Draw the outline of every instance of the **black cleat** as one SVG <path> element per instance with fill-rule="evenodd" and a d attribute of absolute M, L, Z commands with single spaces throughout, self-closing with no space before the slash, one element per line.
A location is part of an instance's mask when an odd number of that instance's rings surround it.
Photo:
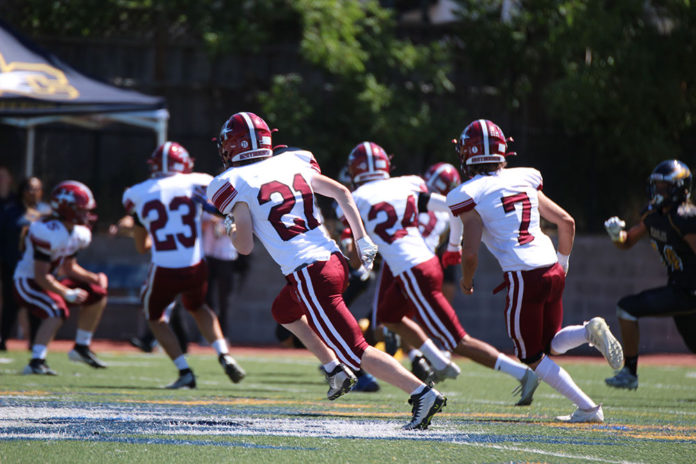
<path fill-rule="evenodd" d="M 96 357 L 95 353 L 91 351 L 88 345 L 75 344 L 72 350 L 68 354 L 69 360 L 76 362 L 82 362 L 94 368 L 105 368 L 108 366 Z"/>
<path fill-rule="evenodd" d="M 246 374 L 245 372 L 236 362 L 229 354 L 220 354 L 218 358 L 219 362 L 224 369 L 226 374 L 234 383 L 238 383 L 245 378 Z"/>

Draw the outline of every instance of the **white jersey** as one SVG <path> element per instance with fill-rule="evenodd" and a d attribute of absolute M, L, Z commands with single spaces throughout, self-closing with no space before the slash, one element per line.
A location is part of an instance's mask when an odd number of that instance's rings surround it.
<path fill-rule="evenodd" d="M 484 226 L 482 240 L 497 259 L 503 271 L 529 270 L 552 265 L 558 261 L 554 246 L 549 237 L 542 232 L 540 222 L 538 191 L 542 189 L 542 175 L 534 168 L 511 168 L 500 170 L 488 175 L 478 175 L 452 190 L 447 196 L 447 203 L 455 216 L 474 208 L 481 217 Z"/>
<path fill-rule="evenodd" d="M 418 227 L 429 249 L 435 253 L 438 246 L 439 246 L 442 235 L 449 229 L 450 214 L 443 211 L 429 211 L 425 212 L 419 213 L 418 220 L 419 223 Z"/>
<path fill-rule="evenodd" d="M 82 225 L 75 225 L 72 231 L 68 231 L 64 224 L 57 218 L 46 218 L 33 222 L 30 226 L 25 241 L 25 251 L 14 272 L 14 278 L 35 278 L 34 269 L 35 257 L 37 253 L 45 256 L 51 261 L 51 270 L 55 269 L 63 258 L 75 255 L 78 251 L 87 247 L 91 242 L 92 236 L 89 228 Z"/>
<path fill-rule="evenodd" d="M 254 233 L 286 276 L 301 266 L 330 259 L 332 253 L 339 251 L 337 244 L 332 240 L 322 222 L 311 185 L 312 178 L 321 172 L 311 152 L 297 149 L 288 149 L 268 159 L 239 167 L 232 167 L 216 177 L 211 183 L 207 192 L 208 199 L 225 215 L 230 214 L 237 203 L 242 202 L 248 205 L 252 218 Z"/>
<path fill-rule="evenodd" d="M 395 276 L 430 259 L 434 256 L 418 229 L 418 201 L 419 193 L 428 191 L 423 179 L 417 176 L 403 176 L 367 182 L 353 192 L 353 197 L 370 238 L 378 245 L 379 251 Z"/>
<path fill-rule="evenodd" d="M 175 173 L 175 174 L 151 178 L 129 188 L 124 192 L 122 202 L 127 212 L 136 214 L 139 221 L 148 232 L 152 241 L 151 260 L 153 264 L 166 268 L 183 268 L 198 264 L 204 257 L 201 238 L 201 204 L 192 199 L 196 190 L 200 196 L 212 179 L 211 175 L 200 173 Z"/>

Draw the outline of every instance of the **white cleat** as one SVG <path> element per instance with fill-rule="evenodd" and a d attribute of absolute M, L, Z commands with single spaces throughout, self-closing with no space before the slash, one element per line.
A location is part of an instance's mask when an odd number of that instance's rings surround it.
<path fill-rule="evenodd" d="M 594 408 L 586 410 L 578 408 L 570 415 L 556 417 L 557 421 L 572 423 L 604 423 L 604 417 L 601 405 L 598 405 Z"/>
<path fill-rule="evenodd" d="M 516 406 L 526 406 L 531 404 L 533 400 L 533 396 L 535 391 L 540 384 L 540 380 L 535 372 L 529 367 L 520 381 L 520 384 L 513 390 L 513 394 L 520 394 L 520 399 L 516 404 Z"/>
<path fill-rule="evenodd" d="M 594 317 L 585 324 L 586 338 L 589 343 L 600 351 L 607 361 L 612 369 L 618 370 L 622 368 L 624 363 L 623 352 L 621 345 L 611 332 L 604 319 L 600 317 Z"/>
<path fill-rule="evenodd" d="M 433 366 L 434 375 L 433 382 L 437 383 L 441 382 L 447 379 L 456 379 L 461 372 L 460 368 L 451 361 L 447 366 L 442 369 L 435 369 Z"/>

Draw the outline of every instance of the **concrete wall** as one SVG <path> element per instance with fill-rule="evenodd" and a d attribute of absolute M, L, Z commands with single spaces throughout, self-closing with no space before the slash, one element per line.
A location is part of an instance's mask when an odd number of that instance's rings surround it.
<path fill-rule="evenodd" d="M 621 296 L 664 284 L 666 280 L 666 272 L 657 255 L 645 240 L 629 251 L 617 250 L 605 236 L 577 237 L 571 260 L 565 295 L 565 324 L 577 324 L 596 315 L 604 316 L 612 328 L 618 330 L 615 315 L 615 304 Z M 229 339 L 235 344 L 275 344 L 275 324 L 270 313 L 270 305 L 285 281 L 278 268 L 261 246 L 257 246 L 253 254 L 249 275 L 245 284 L 235 295 L 235 300 L 228 312 Z M 502 274 L 492 256 L 483 248 L 481 252 L 479 268 L 475 279 L 476 293 L 468 298 L 458 292 L 453 305 L 465 329 L 473 335 L 489 342 L 506 352 L 511 352 L 512 345 L 507 336 L 503 316 L 505 293 L 492 294 L 492 289 L 502 282 Z M 96 236 L 92 247 L 79 257 L 87 267 L 135 263 L 135 270 L 142 273 L 148 258 L 136 254 L 130 239 Z M 127 339 L 136 334 L 145 325 L 136 305 L 109 304 L 96 336 L 100 338 Z M 646 352 L 687 352 L 671 318 L 641 320 L 641 351 Z M 351 309 L 356 316 L 360 317 L 368 313 L 373 293 L 372 287 L 354 303 Z M 74 332 L 74 319 L 58 334 L 70 338 Z M 576 354 L 588 353 L 590 349 L 577 349 Z"/>

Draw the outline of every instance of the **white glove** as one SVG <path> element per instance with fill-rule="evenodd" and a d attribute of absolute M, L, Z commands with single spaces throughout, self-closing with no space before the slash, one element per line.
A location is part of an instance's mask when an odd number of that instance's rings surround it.
<path fill-rule="evenodd" d="M 356 243 L 358 254 L 363 265 L 368 271 L 372 269 L 373 263 L 375 258 L 378 251 L 378 248 L 367 235 L 360 239 L 356 241 Z"/>
<path fill-rule="evenodd" d="M 626 225 L 625 221 L 622 220 L 618 217 L 614 216 L 606 220 L 604 223 L 605 228 L 612 241 L 617 242 L 622 241 L 622 233 Z"/>
<path fill-rule="evenodd" d="M 557 252 L 557 256 L 559 265 L 562 267 L 566 275 L 567 275 L 569 267 L 569 255 L 565 255 L 559 252 Z"/>
<path fill-rule="evenodd" d="M 236 229 L 233 216 L 230 214 L 225 216 L 225 218 L 223 222 L 227 236 L 228 234 L 228 236 Z"/>
<path fill-rule="evenodd" d="M 362 264 L 355 272 L 363 282 L 369 279 L 370 277 L 370 271 L 366 269 Z"/>
<path fill-rule="evenodd" d="M 65 292 L 64 299 L 69 303 L 75 303 L 79 299 L 82 292 L 81 289 L 69 289 Z"/>

